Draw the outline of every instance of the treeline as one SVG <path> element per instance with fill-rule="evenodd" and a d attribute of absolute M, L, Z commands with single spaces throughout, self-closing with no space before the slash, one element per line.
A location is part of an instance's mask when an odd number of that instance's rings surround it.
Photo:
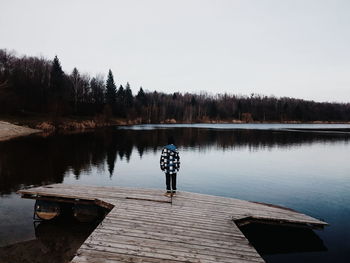
<path fill-rule="evenodd" d="M 6 50 L 0 50 L 0 113 L 38 113 L 56 116 L 102 116 L 106 118 L 125 118 L 129 120 L 137 120 L 143 123 L 176 122 L 197 122 L 238 120 L 247 122 L 256 121 L 350 121 L 350 103 L 324 103 L 284 97 L 279 98 L 254 94 L 247 96 L 242 96 L 227 94 L 212 95 L 204 93 L 199 94 L 183 93 L 176 92 L 172 94 L 145 91 L 140 87 L 137 94 L 133 95 L 129 82 L 124 85 L 116 84 L 112 71 L 108 72 L 106 81 L 102 75 L 91 76 L 81 73 L 75 67 L 71 73 L 65 73 L 62 69 L 60 62 L 57 56 L 51 61 L 43 58 L 23 56 L 19 57 Z"/>

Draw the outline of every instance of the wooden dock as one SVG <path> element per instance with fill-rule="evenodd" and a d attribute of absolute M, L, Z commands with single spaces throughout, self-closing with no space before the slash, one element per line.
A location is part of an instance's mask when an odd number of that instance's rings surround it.
<path fill-rule="evenodd" d="M 265 262 L 240 231 L 239 226 L 253 222 L 294 225 L 303 227 L 322 228 L 327 223 L 289 209 L 271 205 L 240 200 L 180 191 L 177 196 L 171 199 L 163 196 L 163 190 L 114 187 L 83 186 L 60 184 L 56 184 L 19 191 L 23 198 L 54 200 L 58 202 L 93 203 L 111 210 L 101 223 L 78 250 L 72 262 L 77 263 L 98 263 L 133 262 L 159 263 L 200 262 L 207 263 L 230 262 Z"/>

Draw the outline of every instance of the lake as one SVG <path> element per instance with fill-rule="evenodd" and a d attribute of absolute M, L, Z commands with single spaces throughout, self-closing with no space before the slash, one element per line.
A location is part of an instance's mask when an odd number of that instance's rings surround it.
<path fill-rule="evenodd" d="M 51 251 L 60 245 L 64 251 L 64 244 L 73 244 L 70 248 L 73 252 L 91 232 L 94 226 L 76 226 L 74 222 L 54 225 L 47 222 L 38 226 L 33 225 L 33 200 L 22 199 L 14 192 L 28 186 L 55 183 L 110 186 L 126 186 L 165 189 L 165 177 L 159 167 L 159 159 L 162 146 L 166 143 L 169 135 L 173 136 L 179 148 L 181 160 L 181 166 L 177 181 L 179 190 L 188 191 L 268 203 L 285 206 L 330 223 L 324 230 L 314 230 L 316 236 L 322 244 L 322 248 L 314 248 L 309 251 L 259 251 L 267 262 L 350 262 L 350 164 L 349 160 L 350 146 L 350 125 L 290 125 L 268 124 L 196 124 L 194 125 L 146 125 L 119 127 L 66 135 L 59 134 L 46 137 L 40 136 L 31 136 L 0 143 L 0 262 L 16 262 L 18 253 L 24 253 L 35 262 L 41 262 L 36 255 L 31 257 L 30 251 Z M 47 238 L 48 233 L 59 233 L 55 240 Z M 63 257 L 54 262 L 64 262 L 68 259 Z M 82 228 L 78 231 L 69 231 L 69 230 Z"/>

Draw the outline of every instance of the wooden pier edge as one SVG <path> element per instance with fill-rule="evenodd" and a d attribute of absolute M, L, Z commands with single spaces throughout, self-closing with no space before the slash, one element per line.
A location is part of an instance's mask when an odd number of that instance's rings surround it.
<path fill-rule="evenodd" d="M 288 208 L 267 204 L 187 192 L 180 192 L 172 199 L 163 196 L 163 190 L 137 188 L 85 186 L 61 184 L 55 184 L 17 191 L 24 198 L 83 204 L 94 204 L 102 207 L 110 211 L 101 223 L 78 250 L 71 263 L 102 262 L 108 263 L 121 262 L 189 262 L 203 262 L 207 263 L 222 262 L 264 262 L 264 261 L 240 230 L 239 227 L 250 223 L 263 223 L 322 229 L 327 223 Z"/>

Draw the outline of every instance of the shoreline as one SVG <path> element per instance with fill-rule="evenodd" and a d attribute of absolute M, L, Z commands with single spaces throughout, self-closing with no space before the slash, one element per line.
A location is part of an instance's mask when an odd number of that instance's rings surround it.
<path fill-rule="evenodd" d="M 320 121 L 316 121 L 304 122 L 300 121 L 268 122 L 253 122 L 246 122 L 238 120 L 207 120 L 199 122 L 178 122 L 173 119 L 164 121 L 157 123 L 144 123 L 139 119 L 132 120 L 120 119 L 112 119 L 109 121 L 103 121 L 103 122 L 92 119 L 83 119 L 65 118 L 54 124 L 53 122 L 45 119 L 15 119 L 3 118 L 0 121 L 0 142 L 23 136 L 39 133 L 51 134 L 57 132 L 83 132 L 88 130 L 92 130 L 100 128 L 105 128 L 113 126 L 125 126 L 155 124 L 350 124 L 350 122 Z"/>
<path fill-rule="evenodd" d="M 2 141 L 6 141 L 15 138 L 20 137 L 42 132 L 42 130 L 29 128 L 25 126 L 21 126 L 9 123 L 10 122 L 1 121 L 0 119 L 0 142 Z"/>

